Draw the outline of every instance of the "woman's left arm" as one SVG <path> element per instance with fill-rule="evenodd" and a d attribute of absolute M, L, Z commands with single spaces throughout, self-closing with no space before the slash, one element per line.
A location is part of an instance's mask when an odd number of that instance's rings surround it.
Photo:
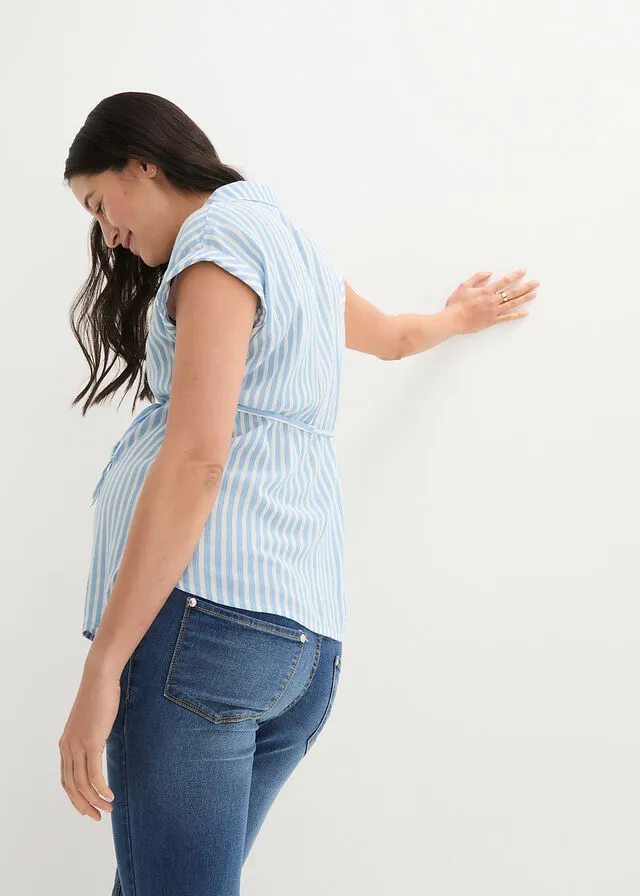
<path fill-rule="evenodd" d="M 258 297 L 248 285 L 213 263 L 206 261 L 191 265 L 178 275 L 179 287 L 176 296 L 176 345 L 166 431 L 160 451 L 147 474 L 135 507 L 120 567 L 86 659 L 78 693 L 60 740 L 62 786 L 79 812 L 101 820 L 96 806 L 108 811 L 111 805 L 97 794 L 110 792 L 103 777 L 101 755 L 116 717 L 120 697 L 119 680 L 128 660 L 164 604 L 191 559 L 218 494 L 230 446 Z"/>
<path fill-rule="evenodd" d="M 375 355 L 382 360 L 400 360 L 409 355 L 424 351 L 457 334 L 460 330 L 460 308 L 451 306 L 435 313 L 425 314 L 387 314 L 372 303 L 357 294 L 345 279 L 345 339 L 346 347 L 363 353 Z"/>

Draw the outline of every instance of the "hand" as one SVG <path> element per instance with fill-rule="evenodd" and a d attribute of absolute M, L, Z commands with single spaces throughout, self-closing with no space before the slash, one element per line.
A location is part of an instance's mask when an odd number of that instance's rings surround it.
<path fill-rule="evenodd" d="M 529 315 L 527 310 L 513 312 L 513 308 L 533 299 L 537 293 L 538 281 L 533 281 L 523 284 L 513 285 L 525 275 L 526 269 L 519 269 L 489 284 L 486 282 L 492 273 L 477 273 L 459 285 L 453 294 L 446 300 L 446 306 L 454 306 L 459 310 L 460 334 L 469 334 L 489 327 L 499 322 L 521 318 Z M 508 300 L 503 302 L 501 290 L 507 295 Z"/>
<path fill-rule="evenodd" d="M 101 818 L 98 808 L 111 813 L 112 805 L 100 795 L 113 798 L 113 794 L 102 775 L 102 754 L 117 714 L 120 698 L 120 681 L 112 673 L 86 666 L 76 698 L 59 742 L 61 757 L 61 784 L 72 803 L 81 815 L 87 815 L 100 822 Z"/>

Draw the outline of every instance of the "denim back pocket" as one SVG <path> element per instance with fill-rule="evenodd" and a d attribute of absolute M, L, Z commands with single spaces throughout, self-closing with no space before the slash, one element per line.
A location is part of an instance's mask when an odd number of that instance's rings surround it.
<path fill-rule="evenodd" d="M 164 688 L 164 697 L 214 722 L 229 722 L 258 717 L 268 712 L 282 696 L 299 662 L 307 637 L 303 630 L 252 617 L 239 610 L 223 608 L 218 604 L 199 597 L 190 596 L 187 600 Z"/>
<path fill-rule="evenodd" d="M 304 756 L 307 753 L 319 735 L 327 721 L 331 712 L 334 703 L 341 667 L 341 655 L 337 654 L 334 659 L 333 670 L 330 692 L 328 702 L 322 717 L 317 727 L 307 740 Z"/>

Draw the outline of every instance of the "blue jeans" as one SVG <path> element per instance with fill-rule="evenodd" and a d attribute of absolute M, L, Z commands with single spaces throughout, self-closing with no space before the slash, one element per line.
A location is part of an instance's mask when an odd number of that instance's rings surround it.
<path fill-rule="evenodd" d="M 107 781 L 114 794 L 111 819 L 117 865 L 113 896 L 239 896 L 242 865 L 276 796 L 300 760 L 308 753 L 327 721 L 333 706 L 340 673 L 342 642 L 314 632 L 284 616 L 229 607 L 174 589 L 122 670 L 120 707 L 106 745 Z"/>

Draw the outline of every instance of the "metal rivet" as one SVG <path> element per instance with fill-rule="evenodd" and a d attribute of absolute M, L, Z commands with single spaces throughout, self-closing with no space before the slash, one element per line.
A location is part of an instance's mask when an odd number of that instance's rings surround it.
<path fill-rule="evenodd" d="M 197 602 L 196 598 L 192 597 L 189 597 L 187 602 L 189 606 L 193 607 L 196 606 Z"/>
<path fill-rule="evenodd" d="M 307 640 L 307 636 L 303 633 L 302 632 L 300 639 L 302 642 L 306 642 Z"/>

